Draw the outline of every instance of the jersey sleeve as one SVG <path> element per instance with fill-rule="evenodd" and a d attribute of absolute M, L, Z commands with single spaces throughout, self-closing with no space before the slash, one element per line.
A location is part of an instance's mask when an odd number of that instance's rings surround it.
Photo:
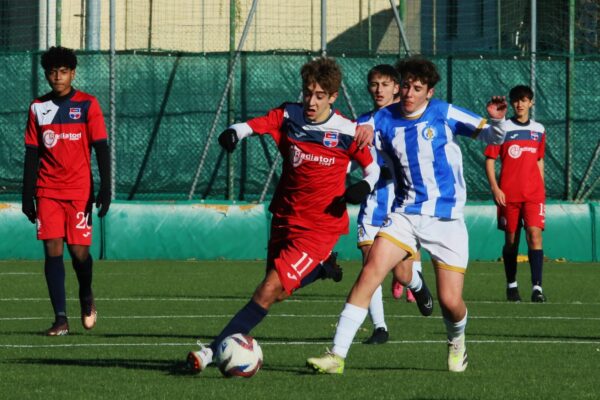
<path fill-rule="evenodd" d="M 29 108 L 28 119 L 25 134 L 25 145 L 31 147 L 39 147 L 38 138 L 38 126 L 36 120 L 36 115 L 34 112 L 34 107 L 32 103 Z"/>
<path fill-rule="evenodd" d="M 105 124 L 104 117 L 99 104 L 96 98 L 92 98 L 88 112 L 88 118 L 87 125 L 90 142 L 92 143 L 104 140 L 107 140 L 107 133 Z"/>
<path fill-rule="evenodd" d="M 256 134 L 270 134 L 278 145 L 281 138 L 281 131 L 280 129 L 283 123 L 285 111 L 284 105 L 280 106 L 280 107 L 270 110 L 266 115 L 248 120 L 247 123 Z"/>
<path fill-rule="evenodd" d="M 546 134 L 545 129 L 541 139 L 538 150 L 538 160 L 543 159 L 545 156 L 545 148 Z"/>
<path fill-rule="evenodd" d="M 500 153 L 501 146 L 499 145 L 495 145 L 489 144 L 491 145 L 487 145 L 485 149 L 484 154 L 487 158 L 497 159 Z"/>
<path fill-rule="evenodd" d="M 468 136 L 474 138 L 476 138 L 484 127 L 486 127 L 486 119 L 466 109 L 449 104 L 448 106 L 447 117 L 448 124 L 454 133 L 455 135 Z"/>

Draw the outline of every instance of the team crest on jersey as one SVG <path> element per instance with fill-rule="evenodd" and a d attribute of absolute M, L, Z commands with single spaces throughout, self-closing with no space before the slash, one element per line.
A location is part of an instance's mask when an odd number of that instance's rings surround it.
<path fill-rule="evenodd" d="M 72 119 L 77 120 L 81 118 L 81 108 L 70 108 L 69 111 L 69 117 Z"/>
<path fill-rule="evenodd" d="M 537 132 L 532 131 L 531 130 L 530 135 L 531 140 L 537 141 L 539 138 L 539 133 Z"/>
<path fill-rule="evenodd" d="M 327 147 L 333 148 L 337 146 L 339 142 L 339 137 L 337 132 L 325 132 L 323 138 L 323 144 Z"/>
<path fill-rule="evenodd" d="M 431 126 L 427 126 L 426 128 L 422 130 L 421 134 L 424 139 L 430 141 L 428 140 L 432 140 L 436 135 L 436 132 L 434 128 Z"/>

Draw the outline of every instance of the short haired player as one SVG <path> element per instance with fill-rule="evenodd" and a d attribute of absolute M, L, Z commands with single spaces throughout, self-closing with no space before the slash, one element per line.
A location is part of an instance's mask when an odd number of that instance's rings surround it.
<path fill-rule="evenodd" d="M 381 149 L 381 140 L 375 135 L 373 144 L 376 149 L 376 159 L 382 172 L 374 190 L 361 205 L 357 220 L 357 244 L 362 254 L 363 264 L 365 264 L 376 234 L 390 211 L 395 197 L 395 188 L 393 172 L 394 168 L 393 163 Z M 368 121 L 374 112 L 399 101 L 400 83 L 400 78 L 396 69 L 391 64 L 380 64 L 370 69 L 367 75 L 367 89 L 372 99 L 373 105 L 373 110 L 359 116 L 358 121 L 360 123 Z M 368 344 L 384 344 L 389 338 L 388 328 L 385 319 L 381 284 L 375 291 L 369 305 L 369 312 L 374 328 L 372 335 L 363 343 Z M 392 286 L 392 293 L 396 299 L 402 295 L 403 285 L 394 278 Z M 407 289 L 407 300 L 415 301 L 411 291 Z M 415 261 L 413 267 L 420 270 L 420 261 Z M 412 259 L 404 262 L 413 263 Z"/>
<path fill-rule="evenodd" d="M 501 143 L 504 139 L 503 123 L 507 105 L 503 97 L 493 97 L 486 108 L 492 119 L 488 126 L 485 119 L 465 109 L 432 98 L 439 75 L 435 66 L 431 61 L 416 56 L 400 61 L 397 66 L 401 77 L 401 102 L 375 112 L 372 122 L 376 132 L 381 137 L 383 150 L 402 168 L 405 191 L 397 196 L 399 205 L 391 212 L 377 235 L 367 261 L 349 295 L 337 325 L 332 350 L 321 357 L 309 358 L 306 364 L 316 372 L 335 374 L 343 373 L 346 356 L 358 329 L 366 317 L 368 304 L 375 290 L 392 268 L 397 278 L 414 292 L 419 308 L 424 315 L 430 315 L 433 309 L 433 302 L 420 273 L 415 274 L 405 263 L 401 268 L 395 267 L 399 262 L 412 257 L 421 246 L 430 252 L 435 269 L 438 299 L 446 327 L 448 343 L 448 370 L 456 372 L 464 371 L 468 367 L 464 333 L 467 320 L 467 309 L 462 297 L 462 293 L 468 260 L 468 235 L 463 216 L 466 191 L 462 168 L 462 155 L 455 136 L 475 137 L 487 143 Z"/>
<path fill-rule="evenodd" d="M 92 240 L 92 205 L 94 200 L 91 164 L 91 148 L 95 150 L 100 177 L 100 188 L 95 199 L 99 218 L 105 217 L 111 203 L 110 174 L 110 156 L 107 140 L 107 134 L 102 112 L 96 97 L 71 87 L 76 74 L 77 58 L 72 50 L 61 46 L 49 48 L 40 58 L 46 79 L 52 90 L 43 96 L 35 99 L 30 105 L 25 137 L 25 155 L 23 181 L 22 211 L 32 223 L 37 223 L 37 238 L 43 241 L 45 258 L 44 267 L 46 281 L 56 320 L 45 333 L 50 336 L 68 335 L 69 327 L 67 316 L 63 254 L 65 241 L 79 284 L 79 298 L 82 324 L 85 329 L 92 329 L 96 323 L 97 313 L 92 290 L 92 271 L 93 261 L 89 251 Z"/>
<path fill-rule="evenodd" d="M 486 160 L 485 169 L 498 213 L 498 228 L 505 232 L 505 240 L 502 252 L 507 284 L 506 295 L 508 301 L 517 302 L 521 300 L 517 282 L 517 259 L 521 228 L 525 229 L 531 275 L 532 292 L 530 301 L 544 303 L 546 299 L 542 289 L 543 250 L 542 245 L 542 233 L 545 223 L 544 155 L 546 134 L 544 126 L 530 118 L 530 110 L 534 104 L 532 89 L 527 86 L 519 85 L 512 88 L 509 94 L 509 100 L 515 115 L 506 122 L 506 141 L 501 145 L 488 145 L 485 150 Z M 495 161 L 499 157 L 501 161 L 499 184 L 495 172 Z"/>
<path fill-rule="evenodd" d="M 333 104 L 337 98 L 342 76 L 340 68 L 332 58 L 318 58 L 307 63 L 301 68 L 302 86 L 302 103 L 286 103 L 269 111 L 266 115 L 232 125 L 219 136 L 219 143 L 227 152 L 232 152 L 239 141 L 255 134 L 266 134 L 273 138 L 283 158 L 282 174 L 269 208 L 273 216 L 271 222 L 271 233 L 268 245 L 266 275 L 255 291 L 251 299 L 229 322 L 208 346 L 188 354 L 188 367 L 194 372 L 200 372 L 213 361 L 213 355 L 224 338 L 234 333 L 248 333 L 263 320 L 274 303 L 288 297 L 296 290 L 312 282 L 321 276 L 339 236 L 347 233 L 349 221 L 346 209 L 346 202 L 359 204 L 375 186 L 379 176 L 379 168 L 368 147 L 360 148 L 354 139 L 356 123 L 335 112 Z M 347 188 L 345 184 L 347 168 L 350 160 L 356 160 L 363 169 L 363 179 Z"/>

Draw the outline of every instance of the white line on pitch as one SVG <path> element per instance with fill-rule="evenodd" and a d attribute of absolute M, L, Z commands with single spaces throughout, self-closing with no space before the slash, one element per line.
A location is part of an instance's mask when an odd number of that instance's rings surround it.
<path fill-rule="evenodd" d="M 107 298 L 97 297 L 95 301 L 108 302 L 151 302 L 155 301 L 164 302 L 226 302 L 247 301 L 249 297 L 230 297 L 226 298 L 212 297 L 184 297 L 180 298 L 176 297 L 137 297 Z M 516 303 L 505 301 L 475 301 L 465 300 L 469 304 L 488 304 L 507 305 L 511 307 L 520 307 L 524 306 L 545 307 L 556 305 L 600 305 L 600 303 L 594 302 L 593 303 L 576 301 L 570 302 L 552 302 L 541 305 L 534 303 Z M 319 299 L 297 298 L 287 298 L 284 303 L 333 303 L 338 302 L 342 305 L 345 298 L 341 296 L 339 299 Z M 40 298 L 36 297 L 28 298 L 8 297 L 10 298 L 0 298 L 0 302 L 19 302 L 23 301 L 40 302 L 46 302 L 50 300 L 44 297 Z M 392 304 L 396 301 L 389 299 L 385 299 L 384 302 Z M 79 301 L 79 298 L 67 298 L 67 301 Z"/>
<path fill-rule="evenodd" d="M 170 343 L 166 342 L 162 343 L 159 342 L 155 343 L 82 343 L 60 344 L 19 344 L 0 344 L 0 348 L 73 348 L 77 347 L 81 348 L 90 347 L 159 347 L 188 346 L 193 346 L 196 344 L 189 342 Z M 469 340 L 469 344 L 531 344 L 544 345 L 548 344 L 559 345 L 570 344 L 587 345 L 600 345 L 600 341 L 578 340 L 567 341 L 563 340 Z M 260 341 L 261 346 L 302 345 L 328 345 L 331 341 L 300 341 L 278 342 Z M 391 344 L 445 344 L 447 341 L 433 340 L 409 340 L 395 341 L 393 340 L 386 343 Z M 359 341 L 355 341 L 354 344 L 359 344 Z"/>
<path fill-rule="evenodd" d="M 144 315 L 122 316 L 101 316 L 102 319 L 194 319 L 217 318 L 231 318 L 233 314 L 203 314 L 201 315 Z M 558 320 L 591 321 L 595 321 L 600 320 L 600 317 L 577 317 L 555 316 L 485 316 L 469 315 L 469 319 L 493 319 L 500 320 L 509 319 L 532 320 L 549 320 L 553 321 Z M 268 318 L 338 318 L 340 314 L 269 314 Z M 48 319 L 47 315 L 46 317 L 0 317 L 0 321 L 40 320 Z M 421 319 L 424 317 L 418 315 L 414 315 L 388 314 L 385 318 L 396 319 L 408 318 Z M 427 319 L 440 319 L 440 316 L 434 316 Z"/>

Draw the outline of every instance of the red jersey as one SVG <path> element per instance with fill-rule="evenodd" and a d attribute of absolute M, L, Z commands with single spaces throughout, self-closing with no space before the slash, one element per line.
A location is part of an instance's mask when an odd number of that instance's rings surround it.
<path fill-rule="evenodd" d="M 321 123 L 312 123 L 305 120 L 302 105 L 297 103 L 286 103 L 278 108 L 270 110 L 267 115 L 249 120 L 247 123 L 255 133 L 272 135 L 283 158 L 282 174 L 269 208 L 278 225 L 292 225 L 323 232 L 343 234 L 348 232 L 349 219 L 343 202 L 339 202 L 339 198 L 344 194 L 347 168 L 351 158 L 356 160 L 363 169 L 374 161 L 367 146 L 360 151 L 353 140 L 356 126 L 354 122 L 336 113 L 332 113 L 328 119 Z"/>
<path fill-rule="evenodd" d="M 50 93 L 34 100 L 30 105 L 29 114 L 25 135 L 25 145 L 37 148 L 40 160 L 38 174 L 36 196 L 67 200 L 87 200 L 90 194 L 91 186 L 91 144 L 98 141 L 107 140 L 107 135 L 103 115 L 96 97 L 73 89 L 68 95 L 58 98 Z"/>
<path fill-rule="evenodd" d="M 545 151 L 545 130 L 543 125 L 532 120 L 525 123 L 520 123 L 513 118 L 506 122 L 506 135 L 505 142 L 501 145 L 488 145 L 485 150 L 485 155 L 489 158 L 496 159 L 499 155 L 501 159 L 501 167 L 499 184 L 500 188 L 505 194 L 507 202 L 545 202 L 545 192 L 544 183 L 538 165 L 538 160 L 543 159 Z"/>

